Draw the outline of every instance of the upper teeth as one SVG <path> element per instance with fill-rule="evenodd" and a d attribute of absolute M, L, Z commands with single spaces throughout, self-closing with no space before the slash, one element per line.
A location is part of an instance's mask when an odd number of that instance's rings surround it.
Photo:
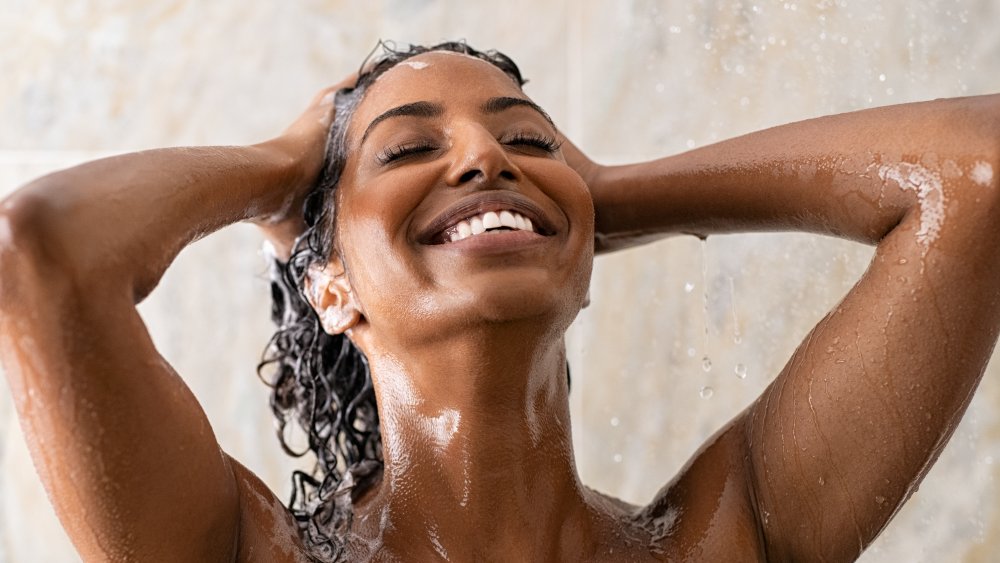
<path fill-rule="evenodd" d="M 522 230 L 534 232 L 531 220 L 513 211 L 503 210 L 498 213 L 493 211 L 486 212 L 469 218 L 462 221 L 445 231 L 445 241 L 455 242 L 471 236 L 483 234 L 489 229 L 505 227 L 515 230 Z"/>

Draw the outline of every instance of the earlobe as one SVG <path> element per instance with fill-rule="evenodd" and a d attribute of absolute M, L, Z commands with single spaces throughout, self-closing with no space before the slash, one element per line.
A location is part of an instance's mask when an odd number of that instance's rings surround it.
<path fill-rule="evenodd" d="M 343 268 L 338 268 L 339 264 L 328 264 L 323 266 L 314 265 L 309 268 L 305 282 L 306 289 L 305 293 L 311 305 L 318 315 L 325 332 L 332 335 L 345 333 L 355 326 L 359 322 L 361 315 L 353 300 L 350 283 Z"/>

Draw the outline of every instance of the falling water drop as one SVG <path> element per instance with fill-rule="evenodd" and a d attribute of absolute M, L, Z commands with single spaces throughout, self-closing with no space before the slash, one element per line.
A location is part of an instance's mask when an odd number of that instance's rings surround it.
<path fill-rule="evenodd" d="M 703 323 L 704 327 L 703 340 L 703 349 L 704 354 L 703 363 L 703 368 L 707 373 L 711 368 L 711 362 L 709 358 L 708 348 L 709 334 L 709 307 L 708 284 L 708 267 L 707 244 L 707 238 L 701 238 L 702 276 L 703 310 Z"/>
<path fill-rule="evenodd" d="M 735 373 L 739 379 L 745 379 L 747 376 L 747 369 L 744 363 L 738 363 L 735 367 Z"/>
<path fill-rule="evenodd" d="M 705 386 L 701 388 L 700 393 L 701 398 L 708 399 L 712 397 L 714 393 L 714 389 L 709 386 Z"/>
<path fill-rule="evenodd" d="M 737 314 L 735 300 L 735 294 L 734 279 L 731 275 L 729 278 L 730 292 L 730 298 L 734 330 L 734 343 L 740 344 L 742 340 L 739 323 L 739 320 Z"/>
<path fill-rule="evenodd" d="M 686 293 L 690 293 L 694 289 L 695 285 L 691 282 L 686 282 L 684 286 L 684 290 Z"/>
<path fill-rule="evenodd" d="M 613 455 L 613 460 L 615 463 L 619 463 L 621 462 L 623 458 L 621 454 L 617 453 Z"/>

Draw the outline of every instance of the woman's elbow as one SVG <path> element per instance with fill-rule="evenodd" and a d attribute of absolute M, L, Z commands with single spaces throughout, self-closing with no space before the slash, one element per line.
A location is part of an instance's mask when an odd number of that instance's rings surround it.
<path fill-rule="evenodd" d="M 40 281 L 46 279 L 56 280 L 65 277 L 57 272 L 64 270 L 61 258 L 62 245 L 59 241 L 56 213 L 51 202 L 27 189 L 22 189 L 0 201 L 0 309 L 7 310 L 12 301 L 20 301 L 24 296 L 24 292 L 39 285 Z"/>

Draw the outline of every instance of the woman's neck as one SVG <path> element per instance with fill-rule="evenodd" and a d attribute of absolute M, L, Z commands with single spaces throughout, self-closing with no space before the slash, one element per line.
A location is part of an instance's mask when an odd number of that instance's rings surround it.
<path fill-rule="evenodd" d="M 452 556 L 481 554 L 492 543 L 509 551 L 511 546 L 555 548 L 561 535 L 580 532 L 590 526 L 590 512 L 577 474 L 572 449 L 564 347 L 561 337 L 550 342 L 530 341 L 515 327 L 463 332 L 461 336 L 410 352 L 405 358 L 368 351 L 378 397 L 385 464 L 383 479 L 359 513 L 387 545 L 404 542 L 409 550 L 419 543 Z"/>

